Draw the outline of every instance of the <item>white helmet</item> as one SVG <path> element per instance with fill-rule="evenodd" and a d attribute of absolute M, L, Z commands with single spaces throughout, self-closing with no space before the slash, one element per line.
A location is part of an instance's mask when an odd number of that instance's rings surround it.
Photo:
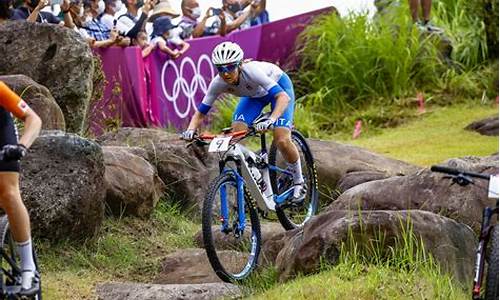
<path fill-rule="evenodd" d="M 244 52 L 238 44 L 231 42 L 223 42 L 215 47 L 212 53 L 212 63 L 216 65 L 225 65 L 229 64 L 238 63 L 243 60 Z"/>

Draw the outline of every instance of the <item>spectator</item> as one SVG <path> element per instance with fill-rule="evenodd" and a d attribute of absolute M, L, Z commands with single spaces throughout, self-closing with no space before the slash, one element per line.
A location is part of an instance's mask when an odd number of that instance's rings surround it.
<path fill-rule="evenodd" d="M 127 12 L 117 18 L 117 29 L 120 33 L 132 39 L 136 38 L 139 31 L 142 31 L 149 13 L 153 5 L 153 0 L 146 0 L 143 4 L 142 0 L 121 0 L 127 6 Z M 142 8 L 141 14 L 139 16 L 139 9 Z"/>
<path fill-rule="evenodd" d="M 155 44 L 149 44 L 148 41 L 147 34 L 145 31 L 141 31 L 137 34 L 137 38 L 133 40 L 133 45 L 136 46 L 140 47 L 142 51 L 142 57 L 144 58 L 148 56 L 155 48 Z"/>
<path fill-rule="evenodd" d="M 110 30 L 115 26 L 114 22 L 115 18 L 115 14 L 120 10 L 121 6 L 121 0 L 104 0 L 105 8 L 104 7 L 104 12 L 98 16 L 99 21 L 102 23 Z"/>
<path fill-rule="evenodd" d="M 206 20 L 204 20 L 205 26 L 202 36 L 221 35 L 225 35 L 226 23 L 226 18 L 223 9 L 210 7 L 207 11 L 205 16 Z"/>
<path fill-rule="evenodd" d="M 199 4 L 197 0 L 182 0 L 181 4 L 181 8 L 183 16 L 178 26 L 179 31 L 179 35 L 183 40 L 191 38 L 202 37 L 206 24 L 207 19 L 210 17 L 209 10 L 205 15 L 200 23 L 196 20 L 201 16 L 201 10 Z"/>
<path fill-rule="evenodd" d="M 0 24 L 10 19 L 12 15 L 12 0 L 0 0 Z"/>
<path fill-rule="evenodd" d="M 167 16 L 171 18 L 171 19 L 175 18 L 179 16 L 179 13 L 173 9 L 169 1 L 170 0 L 160 0 L 154 7 L 151 15 L 148 20 L 149 22 L 153 22 L 159 17 L 163 16 Z"/>
<path fill-rule="evenodd" d="M 170 17 L 163 16 L 155 19 L 153 26 L 153 32 L 151 36 L 151 44 L 156 47 L 157 47 L 162 51 L 170 55 L 174 59 L 179 57 L 185 53 L 189 49 L 190 45 L 181 39 L 177 37 L 173 38 L 169 38 L 169 33 L 172 29 L 176 27 L 171 23 Z M 176 46 L 176 48 L 172 50 L 169 46 L 170 43 Z M 178 50 L 177 47 L 181 47 L 181 50 Z"/>
<path fill-rule="evenodd" d="M 243 0 L 243 6 L 246 7 L 249 5 L 253 5 L 254 7 L 254 13 L 252 17 L 251 15 L 251 26 L 255 26 L 267 23 L 269 22 L 269 15 L 266 9 L 266 0 Z"/>
<path fill-rule="evenodd" d="M 244 7 L 240 4 L 239 0 L 223 0 L 223 8 L 226 20 L 226 27 L 223 31 L 227 34 L 237 29 L 242 29 L 250 27 L 251 21 L 252 16 L 256 15 L 255 10 L 257 6 L 250 5 L 250 9 L 244 10 Z"/>
<path fill-rule="evenodd" d="M 24 0 L 23 5 L 13 11 L 11 19 L 16 20 L 26 20 L 30 22 L 46 23 L 57 24 L 63 25 L 65 23 L 48 11 L 41 11 L 43 8 L 49 5 L 49 0 Z"/>
<path fill-rule="evenodd" d="M 89 36 L 90 36 L 97 41 L 102 41 L 110 39 L 110 35 L 111 29 L 109 28 L 97 18 L 103 12 L 104 8 L 101 8 L 99 4 L 99 0 L 84 0 L 84 13 L 85 21 L 80 27 L 86 30 Z"/>
<path fill-rule="evenodd" d="M 104 0 L 105 7 L 104 12 L 100 14 L 97 18 L 99 21 L 107 27 L 107 29 L 111 31 L 116 25 L 117 22 L 115 18 L 116 13 L 120 11 L 122 4 L 121 0 Z M 118 46 L 130 46 L 130 38 L 120 35 L 119 34 L 117 40 L 115 44 Z"/>
<path fill-rule="evenodd" d="M 73 0 L 70 5 L 69 9 L 61 8 L 70 21 L 71 22 L 67 22 L 67 27 L 71 28 L 78 32 L 88 42 L 91 47 L 107 47 L 115 44 L 118 40 L 118 33 L 115 28 L 108 31 L 104 25 L 96 20 L 94 16 L 97 12 L 96 5 L 97 0 L 90 0 L 96 3 L 93 4 L 88 2 L 84 5 L 82 1 L 78 0 Z"/>
<path fill-rule="evenodd" d="M 421 31 L 435 31 L 439 32 L 443 30 L 431 24 L 430 20 L 430 16 L 432 4 L 432 0 L 409 0 L 409 3 L 411 15 L 413 21 Z M 419 1 L 422 8 L 422 13 L 423 19 L 421 22 L 419 19 L 419 10 L 418 12 Z"/>

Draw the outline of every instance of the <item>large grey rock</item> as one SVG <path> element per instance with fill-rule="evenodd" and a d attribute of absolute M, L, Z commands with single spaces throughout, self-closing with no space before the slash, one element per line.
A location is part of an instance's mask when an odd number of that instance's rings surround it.
<path fill-rule="evenodd" d="M 413 232 L 415 238 L 413 242 L 420 244 L 420 240 L 426 252 L 430 253 L 443 270 L 451 274 L 461 282 L 470 282 L 473 276 L 474 254 L 476 241 L 474 233 L 468 226 L 429 212 L 416 210 L 406 211 L 344 211 L 334 210 L 322 214 L 312 219 L 302 230 L 298 229 L 277 235 L 273 240 L 267 242 L 266 248 L 279 249 L 276 260 L 276 265 L 282 281 L 300 274 L 310 274 L 320 270 L 322 263 L 336 264 L 342 248 L 349 253 L 353 248 L 352 244 L 357 244 L 358 256 L 362 253 L 370 255 L 370 250 L 379 249 L 383 251 L 382 256 L 390 256 L 391 248 L 400 248 L 404 237 L 408 237 L 407 232 Z"/>
<path fill-rule="evenodd" d="M 359 171 L 366 171 L 382 173 L 386 176 L 406 175 L 417 171 L 418 167 L 409 164 L 398 160 L 388 158 L 361 148 L 345 144 L 342 144 L 331 141 L 325 141 L 308 139 L 316 164 L 320 189 L 320 198 L 322 202 L 331 202 L 337 195 L 335 189 L 340 179 L 348 173 Z"/>
<path fill-rule="evenodd" d="M 27 22 L 5 22 L 0 28 L 0 75 L 21 74 L 28 76 L 38 83 L 48 88 L 61 108 L 65 118 L 67 130 L 71 132 L 80 132 L 83 127 L 93 87 L 92 82 L 94 70 L 94 63 L 90 47 L 75 31 L 62 26 Z"/>
<path fill-rule="evenodd" d="M 40 117 L 42 121 L 42 129 L 47 130 L 65 130 L 65 123 L 64 116 L 61 109 L 47 88 L 37 83 L 27 76 L 23 75 L 9 75 L 7 76 L 0 76 L 0 81 L 5 82 L 8 86 L 25 100 L 28 104 Z"/>
<path fill-rule="evenodd" d="M 151 214 L 157 203 L 162 196 L 165 189 L 164 183 L 160 179 L 157 174 L 156 168 L 143 158 L 132 153 L 138 150 L 131 150 L 127 147 L 121 147 L 103 146 L 104 159 L 106 168 L 105 173 L 105 178 L 107 189 L 106 198 L 106 202 L 112 213 L 117 216 L 129 215 L 141 217 L 146 217 Z"/>
<path fill-rule="evenodd" d="M 474 230 L 479 231 L 482 217 L 483 207 L 495 205 L 495 200 L 487 199 L 487 183 L 477 180 L 477 184 L 463 187 L 456 184 L 452 184 L 451 180 L 442 174 L 431 172 L 428 168 L 419 172 L 406 176 L 396 177 L 364 183 L 356 186 L 341 194 L 335 202 L 330 205 L 329 210 L 396 210 L 417 209 L 429 211 L 451 218 L 457 221 L 471 226 Z M 447 165 L 475 172 L 494 174 L 498 173 L 498 155 L 487 158 L 466 158 L 449 160 Z"/>
<path fill-rule="evenodd" d="M 337 185 L 336 190 L 339 195 L 351 188 L 362 183 L 378 180 L 385 179 L 389 177 L 387 174 L 381 172 L 375 171 L 353 171 L 355 172 L 350 172 L 344 175 L 339 181 Z"/>
<path fill-rule="evenodd" d="M 200 300 L 225 299 L 237 299 L 241 298 L 242 294 L 241 290 L 235 285 L 224 283 L 192 284 L 176 284 L 168 285 L 148 284 L 126 283 L 107 283 L 98 285 L 96 290 L 99 300 L 187 300 Z"/>
<path fill-rule="evenodd" d="M 21 162 L 21 188 L 23 200 L 29 211 L 34 235 L 54 241 L 69 239 L 76 240 L 81 240 L 93 237 L 99 229 L 104 217 L 104 200 L 106 193 L 104 182 L 104 162 L 102 150 L 98 144 L 78 136 L 70 134 L 50 134 L 39 137 L 32 146 L 29 155 Z"/>
<path fill-rule="evenodd" d="M 476 131 L 482 135 L 493 136 L 498 136 L 499 134 L 499 120 L 498 116 L 494 116 L 489 118 L 488 118 L 477 121 L 474 122 L 465 127 L 466 130 Z"/>
<path fill-rule="evenodd" d="M 218 165 L 213 157 L 208 156 L 206 149 L 195 147 L 186 148 L 186 142 L 179 139 L 178 135 L 169 133 L 163 130 L 157 129 L 135 128 L 121 128 L 116 131 L 107 133 L 98 138 L 98 142 L 103 145 L 112 146 L 137 146 L 146 149 L 148 156 L 148 161 L 157 168 L 159 176 L 167 186 L 167 190 L 172 199 L 182 204 L 184 208 L 199 214 L 205 194 L 211 180 L 215 178 L 218 174 Z"/>
<path fill-rule="evenodd" d="M 161 284 L 170 284 L 205 283 L 222 282 L 215 273 L 208 259 L 205 249 L 197 248 L 192 249 L 182 249 L 170 254 L 162 260 L 160 273 L 155 278 L 154 283 Z M 240 271 L 244 268 L 248 260 L 250 253 L 244 253 L 233 250 L 222 250 L 217 254 L 226 270 Z"/>

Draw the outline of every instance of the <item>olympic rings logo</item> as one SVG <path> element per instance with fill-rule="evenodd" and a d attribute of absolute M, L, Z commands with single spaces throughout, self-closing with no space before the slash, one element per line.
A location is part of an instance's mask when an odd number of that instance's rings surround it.
<path fill-rule="evenodd" d="M 192 58 L 187 56 L 183 58 L 179 69 L 173 60 L 167 60 L 162 68 L 161 75 L 162 91 L 168 101 L 172 103 L 176 114 L 180 118 L 184 118 L 190 114 L 191 107 L 196 108 L 195 96 L 199 88 L 205 96 L 208 90 L 208 86 L 201 73 L 201 67 L 204 62 L 208 64 L 211 74 L 211 79 L 215 77 L 215 71 L 208 55 L 204 54 L 199 57 L 197 64 L 193 62 Z M 166 82 L 172 82 L 166 76 L 166 72 L 169 67 L 172 67 L 175 73 L 175 79 L 173 83 L 171 95 L 166 86 Z M 181 93 L 187 98 L 187 106 L 185 111 L 180 111 L 177 102 Z M 190 67 L 193 71 L 194 75 L 188 83 L 188 78 L 184 78 L 184 69 Z"/>

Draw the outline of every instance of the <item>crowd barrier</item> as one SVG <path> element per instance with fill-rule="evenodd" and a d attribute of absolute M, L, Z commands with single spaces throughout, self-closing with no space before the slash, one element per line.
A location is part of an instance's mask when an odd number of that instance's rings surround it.
<path fill-rule="evenodd" d="M 217 73 L 210 60 L 211 49 L 222 41 L 235 41 L 243 48 L 246 58 L 273 62 L 285 68 L 293 67 L 295 60 L 293 56 L 296 39 L 306 26 L 318 15 L 331 12 L 333 8 L 325 8 L 285 19 L 234 32 L 224 37 L 219 36 L 199 38 L 188 41 L 192 47 L 181 57 L 172 61 L 166 53 L 156 50 L 143 60 L 139 47 L 120 48 L 116 47 L 95 49 L 95 54 L 100 56 L 106 81 L 102 99 L 93 105 L 89 112 L 90 129 L 97 136 L 109 128 L 115 126 L 150 127 L 162 127 L 173 126 L 179 129 L 184 128 L 205 94 L 211 80 Z"/>

